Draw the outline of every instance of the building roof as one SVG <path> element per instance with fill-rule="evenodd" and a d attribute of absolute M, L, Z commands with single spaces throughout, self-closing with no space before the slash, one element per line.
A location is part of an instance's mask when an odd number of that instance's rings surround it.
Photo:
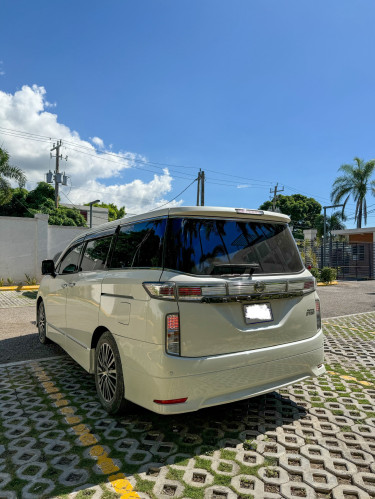
<path fill-rule="evenodd" d="M 331 233 L 333 235 L 353 235 L 358 234 L 375 233 L 375 227 L 368 227 L 364 228 L 346 229 L 336 230 L 332 230 Z"/>

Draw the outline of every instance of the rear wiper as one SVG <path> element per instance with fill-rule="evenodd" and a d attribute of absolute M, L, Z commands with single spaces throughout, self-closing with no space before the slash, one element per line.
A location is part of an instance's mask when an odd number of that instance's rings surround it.
<path fill-rule="evenodd" d="M 251 263 L 247 264 L 214 264 L 213 268 L 210 275 L 221 275 L 225 274 L 236 275 L 241 275 L 248 274 L 251 276 L 256 270 L 260 269 L 260 265 L 256 263 Z"/>

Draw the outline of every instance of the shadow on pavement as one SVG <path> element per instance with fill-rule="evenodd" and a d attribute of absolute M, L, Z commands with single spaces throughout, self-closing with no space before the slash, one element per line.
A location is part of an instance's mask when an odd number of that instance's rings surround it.
<path fill-rule="evenodd" d="M 0 364 L 45 358 L 58 355 L 66 355 L 63 349 L 53 343 L 45 345 L 40 344 L 37 333 L 33 333 L 4 339 L 0 341 Z"/>

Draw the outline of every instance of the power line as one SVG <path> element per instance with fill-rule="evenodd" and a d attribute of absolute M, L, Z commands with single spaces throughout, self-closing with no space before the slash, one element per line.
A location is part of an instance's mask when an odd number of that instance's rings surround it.
<path fill-rule="evenodd" d="M 64 139 L 64 143 L 69 145 L 83 154 L 83 150 L 94 152 L 102 158 L 103 155 L 111 156 L 125 160 L 152 166 L 155 168 L 164 169 L 165 167 L 174 168 L 182 168 L 197 169 L 196 167 L 185 165 L 180 165 L 169 163 L 147 161 L 135 158 L 128 158 L 120 154 L 114 153 L 107 151 L 101 151 L 93 146 L 85 146 L 79 143 L 69 140 Z M 11 135 L 31 140 L 51 141 L 53 139 L 47 136 L 35 134 L 14 129 L 9 129 L 4 127 L 0 127 L 0 133 Z M 272 184 L 273 182 L 260 179 L 256 179 L 233 175 L 214 170 L 208 169 L 206 170 L 219 175 L 254 182 L 258 182 L 268 184 Z M 94 156 L 92 157 L 98 158 L 98 156 Z"/>
<path fill-rule="evenodd" d="M 120 154 L 114 153 L 107 151 L 101 151 L 91 145 L 85 146 L 79 143 L 69 140 L 64 140 L 65 144 L 70 144 L 72 149 L 84 154 L 83 150 L 97 153 L 96 155 L 85 153 L 95 158 L 110 161 L 108 158 L 103 158 L 104 155 L 113 156 L 134 163 L 140 163 L 154 168 L 165 169 L 162 167 L 175 168 L 181 168 L 198 169 L 189 165 L 178 165 L 170 163 L 166 163 L 147 161 L 136 158 L 127 158 Z M 45 142 L 51 141 L 54 137 L 47 136 L 28 132 L 22 130 L 0 127 L 0 133 L 5 135 L 12 136 L 23 139 Z M 214 173 L 218 175 L 252 182 L 256 182 L 270 185 L 274 184 L 274 182 L 229 174 L 209 169 L 204 170 Z M 284 184 L 291 191 L 327 201 L 327 198 L 317 195 L 313 195 L 291 186 Z M 224 185 L 228 186 L 228 183 L 235 184 L 235 181 L 220 179 L 209 179 L 208 183 L 219 185 Z M 153 173 L 159 173 L 149 169 L 138 167 L 133 164 L 129 167 Z M 180 175 L 185 175 L 184 177 L 173 174 L 176 178 L 192 178 L 192 175 L 179 172 Z M 264 187 L 255 185 L 250 187 L 255 188 L 257 187 L 262 188 Z M 112 161 L 117 164 L 123 164 L 116 161 Z M 351 202 L 350 205 L 355 206 Z"/>
<path fill-rule="evenodd" d="M 168 204 L 170 204 L 172 202 L 185 192 L 193 183 L 197 181 L 197 178 L 196 178 L 182 191 L 179 194 L 169 201 L 153 209 L 148 211 L 155 211 L 155 210 L 167 205 Z"/>

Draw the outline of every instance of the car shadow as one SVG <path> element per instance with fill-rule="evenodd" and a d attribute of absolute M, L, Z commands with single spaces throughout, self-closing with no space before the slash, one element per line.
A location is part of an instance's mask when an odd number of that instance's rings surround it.
<path fill-rule="evenodd" d="M 8 363 L 46 358 L 59 355 L 66 355 L 65 351 L 55 343 L 49 343 L 43 346 L 39 341 L 37 333 L 31 333 L 29 334 L 24 334 L 0 340 L 0 365 Z M 35 325 L 35 320 L 30 323 Z"/>

